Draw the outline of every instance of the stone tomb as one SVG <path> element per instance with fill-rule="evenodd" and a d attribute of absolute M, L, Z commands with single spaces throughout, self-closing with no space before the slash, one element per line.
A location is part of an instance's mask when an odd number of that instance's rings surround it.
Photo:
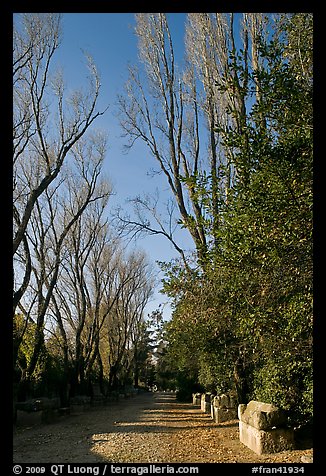
<path fill-rule="evenodd" d="M 192 395 L 193 405 L 200 406 L 201 406 L 201 393 L 193 393 Z"/>
<path fill-rule="evenodd" d="M 270 453 L 274 453 L 294 449 L 294 434 L 293 430 L 287 427 L 287 418 L 284 411 L 271 404 L 254 401 L 251 401 L 247 404 L 240 404 L 238 407 L 239 429 L 240 435 L 240 442 L 247 446 L 257 454 Z"/>
<path fill-rule="evenodd" d="M 16 414 L 14 415 L 14 419 L 18 424 L 29 425 L 37 424 L 42 423 L 50 423 L 54 422 L 58 419 L 60 404 L 60 398 L 51 398 L 41 397 L 21 402 L 15 402 L 15 408 Z"/>
<path fill-rule="evenodd" d="M 212 393 L 208 392 L 207 393 L 203 393 L 201 396 L 201 410 L 206 413 L 211 413 L 211 402 L 214 396 Z"/>
<path fill-rule="evenodd" d="M 237 405 L 235 397 L 232 395 L 227 394 L 223 394 L 214 397 L 211 403 L 211 414 L 212 418 L 216 423 L 220 423 L 231 420 L 237 419 Z"/>

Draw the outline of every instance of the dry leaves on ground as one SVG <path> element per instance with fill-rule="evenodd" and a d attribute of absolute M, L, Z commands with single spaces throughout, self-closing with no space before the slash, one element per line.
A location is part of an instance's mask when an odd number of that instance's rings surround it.
<path fill-rule="evenodd" d="M 218 424 L 214 423 L 210 416 L 191 404 L 177 403 L 174 394 L 166 393 L 144 393 L 132 398 L 104 406 L 96 406 L 82 413 L 61 417 L 58 422 L 51 424 L 39 424 L 28 426 L 18 423 L 14 429 L 13 456 L 13 463 L 93 463 L 97 462 L 130 463 L 283 463 L 302 463 L 302 458 L 310 458 L 313 451 L 311 447 L 267 455 L 257 455 L 239 441 L 238 420 Z"/>

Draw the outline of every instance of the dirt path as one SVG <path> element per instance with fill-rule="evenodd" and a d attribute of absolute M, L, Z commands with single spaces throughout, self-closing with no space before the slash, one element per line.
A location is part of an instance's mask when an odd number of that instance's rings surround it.
<path fill-rule="evenodd" d="M 269 455 L 257 455 L 239 441 L 238 420 L 217 425 L 209 416 L 193 405 L 177 403 L 173 394 L 165 393 L 150 394 L 141 395 L 105 406 L 97 406 L 81 414 L 72 414 L 51 425 L 40 424 L 29 427 L 17 425 L 14 429 L 13 449 L 14 463 L 90 463 L 109 462 L 120 463 L 124 462 L 135 463 L 216 463 L 221 462 L 302 463 L 301 456 L 312 456 L 312 449 L 297 450 Z"/>

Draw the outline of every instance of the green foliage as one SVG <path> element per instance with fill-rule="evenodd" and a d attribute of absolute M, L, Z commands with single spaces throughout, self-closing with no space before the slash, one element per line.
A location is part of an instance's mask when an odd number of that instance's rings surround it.
<path fill-rule="evenodd" d="M 198 381 L 205 390 L 212 393 L 221 394 L 231 390 L 232 384 L 232 372 L 230 372 L 230 366 L 227 358 L 219 353 L 217 347 L 217 351 L 213 352 L 206 352 L 200 355 L 199 364 Z"/>
<path fill-rule="evenodd" d="M 178 401 L 183 402 L 192 402 L 192 393 L 195 393 L 199 391 L 201 387 L 197 384 L 196 379 L 185 372 L 179 371 L 176 376 L 176 382 L 177 386 L 176 397 Z"/>
<path fill-rule="evenodd" d="M 31 321 L 26 323 L 23 316 L 17 313 L 14 317 L 14 339 L 21 339 L 21 343 L 19 347 L 16 372 L 19 380 L 26 370 L 30 362 L 35 344 L 35 334 L 36 324 Z M 36 385 L 41 379 L 46 366 L 46 352 L 44 348 L 41 354 L 31 379 Z"/>
<path fill-rule="evenodd" d="M 34 382 L 33 391 L 36 396 L 45 396 L 50 397 L 59 396 L 62 385 L 64 380 L 63 365 L 61 359 L 46 352 L 44 360 L 44 365 L 43 370 L 38 381 Z"/>
<path fill-rule="evenodd" d="M 250 88 L 258 81 L 260 85 L 260 96 L 247 115 L 241 135 L 234 130 L 222 131 L 224 149 L 230 151 L 238 177 L 229 194 L 227 203 L 222 200 L 219 204 L 219 225 L 205 265 L 192 273 L 181 269 L 177 262 L 165 267 L 164 291 L 174 298 L 175 309 L 168 330 L 169 352 L 182 376 L 191 375 L 208 391 L 223 391 L 236 389 L 241 400 L 257 399 L 276 404 L 288 410 L 292 422 L 300 423 L 311 420 L 313 411 L 312 342 L 312 116 L 312 19 L 310 14 L 282 15 L 275 36 L 269 44 L 261 44 L 260 53 L 265 68 L 249 73 L 248 78 L 244 78 L 240 54 L 233 63 L 240 78 L 247 80 Z M 207 197 L 211 196 L 210 176 L 201 181 L 196 177 L 191 180 L 211 217 L 214 213 Z M 187 394 L 188 383 L 186 379 L 182 385 Z M 211 230 L 206 222 L 206 231 Z"/>
<path fill-rule="evenodd" d="M 254 377 L 254 381 L 255 391 L 253 397 L 258 400 L 274 404 L 288 411 L 290 418 L 290 423 L 297 424 L 306 423 L 311 421 L 313 412 L 313 386 L 312 361 L 307 359 L 299 361 L 293 359 L 293 355 L 288 351 L 282 351 L 275 352 L 274 359 L 270 358 L 266 360 L 266 364 L 255 370 Z"/>
<path fill-rule="evenodd" d="M 152 386 L 155 380 L 155 368 L 151 360 L 153 343 L 151 336 L 151 332 L 145 322 L 141 322 L 139 325 L 139 328 L 137 340 L 134 345 L 134 385 L 138 387 L 139 386 L 147 387 Z"/>
<path fill-rule="evenodd" d="M 190 401 L 192 392 L 205 390 L 220 393 L 235 389 L 240 403 L 255 399 L 275 404 L 287 410 L 294 425 L 310 421 L 313 415 L 312 314 L 312 206 L 313 125 L 312 96 L 312 44 L 313 30 L 311 14 L 298 13 L 279 15 L 270 42 L 259 42 L 259 67 L 255 70 L 247 69 L 245 50 L 233 51 L 229 58 L 228 77 L 215 87 L 231 97 L 224 112 L 230 121 L 217 121 L 215 129 L 218 160 L 216 171 L 199 170 L 178 179 L 200 211 L 196 217 L 190 213 L 178 224 L 192 232 L 197 228 L 205 234 L 205 251 L 196 241 L 197 253 L 189 264 L 193 269 L 185 268 L 179 260 L 160 264 L 164 274 L 163 291 L 173 299 L 173 319 L 165 325 L 160 310 L 153 312 L 147 326 L 142 322 L 133 345 L 133 369 L 123 369 L 121 374 L 128 383 L 133 371 L 137 383 L 150 386 L 156 383 L 160 389 L 176 389 L 179 401 Z M 54 392 L 67 380 L 61 355 L 49 339 L 43 349 L 31 379 L 36 392 Z M 32 322 L 25 323 L 22 316 L 16 315 L 14 323 L 14 343 L 18 350 L 17 382 L 24 375 L 34 351 L 36 325 Z M 246 106 L 238 108 L 242 98 Z"/>
<path fill-rule="evenodd" d="M 61 355 L 57 351 L 57 347 L 52 344 L 57 341 L 54 339 L 50 339 L 44 344 L 34 371 L 31 376 L 27 376 L 26 373 L 33 351 L 35 343 L 35 334 L 36 324 L 31 321 L 26 323 L 22 315 L 16 314 L 14 320 L 14 338 L 22 338 L 18 353 L 17 365 L 15 375 L 15 382 L 20 383 L 17 388 L 17 393 L 16 398 L 23 400 L 29 396 L 39 397 L 44 396 L 51 397 L 60 395 L 63 383 L 65 381 L 64 368 Z"/>

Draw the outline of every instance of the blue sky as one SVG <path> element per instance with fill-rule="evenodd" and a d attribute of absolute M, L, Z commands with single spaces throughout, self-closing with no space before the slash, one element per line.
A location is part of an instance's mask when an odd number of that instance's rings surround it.
<path fill-rule="evenodd" d="M 99 101 L 99 109 L 104 109 L 109 106 L 108 111 L 94 123 L 94 127 L 99 127 L 108 131 L 108 151 L 105 163 L 105 171 L 114 186 L 115 195 L 110 202 L 112 208 L 119 204 L 123 206 L 127 199 L 147 192 L 153 192 L 157 187 L 163 195 L 167 188 L 167 184 L 162 176 L 148 176 L 150 169 L 156 166 L 155 161 L 149 154 L 147 147 L 139 143 L 126 155 L 123 151 L 123 146 L 127 140 L 121 137 L 122 132 L 116 115 L 117 109 L 116 102 L 118 93 L 123 93 L 123 85 L 127 78 L 128 73 L 127 69 L 128 63 L 135 64 L 138 60 L 137 39 L 134 32 L 135 20 L 133 13 L 64 13 L 63 18 L 63 39 L 56 56 L 57 61 L 63 69 L 65 79 L 68 90 L 81 87 L 87 74 L 83 50 L 92 56 L 101 76 L 101 95 Z M 154 265 L 156 260 L 163 261 L 168 261 L 177 255 L 170 244 L 164 237 L 152 236 L 137 241 L 136 246 L 145 250 Z M 180 13 L 167 14 L 173 38 L 176 56 L 181 58 L 183 53 L 184 19 L 186 14 Z M 157 308 L 158 304 L 166 302 L 167 298 L 156 292 L 153 300 L 146 309 L 147 314 Z M 184 231 L 180 236 L 181 241 L 184 246 L 189 248 L 192 243 Z M 167 304 L 163 315 L 168 319 L 170 312 L 170 308 Z"/>

